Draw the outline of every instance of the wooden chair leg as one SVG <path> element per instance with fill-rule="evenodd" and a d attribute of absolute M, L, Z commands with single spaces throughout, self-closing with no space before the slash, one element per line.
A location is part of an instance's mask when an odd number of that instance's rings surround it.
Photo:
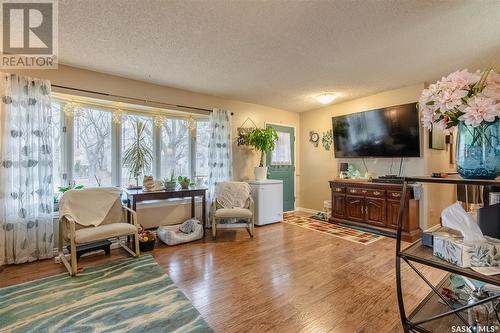
<path fill-rule="evenodd" d="M 135 234 L 134 238 L 135 240 L 135 249 L 136 257 L 139 257 L 140 255 L 139 240 L 138 231 L 136 231 Z"/>
<path fill-rule="evenodd" d="M 77 274 L 77 269 L 78 271 L 77 264 L 77 254 L 75 241 L 72 238 L 70 246 L 71 250 L 71 275 L 74 276 Z"/>
<path fill-rule="evenodd" d="M 216 226 L 216 222 L 215 218 L 213 218 L 212 223 L 212 239 L 214 239 L 215 241 L 217 233 Z"/>
<path fill-rule="evenodd" d="M 247 230 L 251 238 L 253 238 L 254 231 L 253 226 L 253 218 L 252 218 L 247 221 Z"/>

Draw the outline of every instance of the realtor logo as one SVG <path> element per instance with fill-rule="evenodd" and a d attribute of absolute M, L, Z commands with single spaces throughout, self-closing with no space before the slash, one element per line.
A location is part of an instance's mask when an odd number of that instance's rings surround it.
<path fill-rule="evenodd" d="M 57 0 L 33 0 L 29 1 L 15 0 L 1 0 L 2 38 L 0 68 L 7 68 L 24 69 L 39 68 L 48 68 L 52 69 L 57 68 Z"/>

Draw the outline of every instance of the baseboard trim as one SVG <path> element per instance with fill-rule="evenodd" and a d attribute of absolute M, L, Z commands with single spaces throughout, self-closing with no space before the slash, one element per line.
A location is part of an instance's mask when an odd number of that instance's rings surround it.
<path fill-rule="evenodd" d="M 317 210 L 316 210 L 303 207 L 296 207 L 296 211 L 308 213 L 315 214 L 321 211 Z"/>

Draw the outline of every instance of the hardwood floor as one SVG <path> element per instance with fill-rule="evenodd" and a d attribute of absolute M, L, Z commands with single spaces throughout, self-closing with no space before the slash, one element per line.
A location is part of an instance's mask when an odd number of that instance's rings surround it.
<path fill-rule="evenodd" d="M 245 230 L 234 231 L 230 230 L 221 231 L 214 242 L 208 234 L 204 240 L 173 247 L 159 246 L 151 253 L 166 272 L 191 301 L 210 325 L 218 332 L 401 332 L 395 289 L 394 256 L 395 240 L 386 238 L 369 245 L 363 245 L 284 223 L 257 227 L 255 237 L 251 240 Z M 6 286 L 60 273 L 65 271 L 62 265 L 55 264 L 52 259 L 28 264 L 4 267 L 0 275 L 0 287 Z M 404 286 L 407 310 L 411 310 L 430 290 L 407 266 L 405 270 Z M 127 257 L 123 250 L 114 249 L 110 257 L 99 255 L 82 258 L 79 264 L 82 268 Z M 442 278 L 443 273 L 427 269 L 428 276 L 434 283 Z"/>

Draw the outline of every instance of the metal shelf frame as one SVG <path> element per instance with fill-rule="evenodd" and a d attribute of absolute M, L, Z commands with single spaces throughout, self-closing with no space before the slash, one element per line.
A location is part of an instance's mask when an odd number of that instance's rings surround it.
<path fill-rule="evenodd" d="M 429 266 L 445 271 L 458 274 L 463 274 L 469 277 L 499 286 L 500 286 L 500 279 L 497 281 L 493 278 L 477 273 L 470 269 L 456 268 L 450 267 L 450 264 L 444 261 L 436 260 L 432 260 L 423 256 L 419 256 L 414 253 L 410 255 L 401 249 L 402 224 L 404 211 L 405 195 L 401 195 L 400 204 L 398 214 L 398 225 L 396 241 L 396 287 L 399 310 L 402 324 L 405 333 L 414 332 L 418 332 L 427 333 L 432 332 L 420 326 L 426 323 L 448 316 L 455 315 L 467 326 L 469 325 L 468 321 L 464 318 L 460 312 L 468 309 L 491 301 L 500 297 L 500 295 L 494 295 L 472 304 L 468 304 L 458 308 L 454 308 L 440 292 L 419 270 L 412 262 L 417 262 L 424 265 Z M 404 299 L 402 291 L 401 268 L 402 262 L 405 262 L 432 290 L 431 294 L 436 294 L 451 310 L 437 314 L 418 321 L 411 321 L 415 314 L 413 313 L 408 317 L 405 312 Z M 454 175 L 447 178 L 435 178 L 427 176 L 419 177 L 408 177 L 404 178 L 403 183 L 402 193 L 406 193 L 408 183 L 435 183 L 457 185 L 455 184 L 492 186 L 500 186 L 500 179 L 494 180 L 468 179 L 464 179 L 457 175 Z M 420 240 L 407 247 L 407 249 L 417 246 Z M 415 307 L 420 308 L 427 298 Z"/>

